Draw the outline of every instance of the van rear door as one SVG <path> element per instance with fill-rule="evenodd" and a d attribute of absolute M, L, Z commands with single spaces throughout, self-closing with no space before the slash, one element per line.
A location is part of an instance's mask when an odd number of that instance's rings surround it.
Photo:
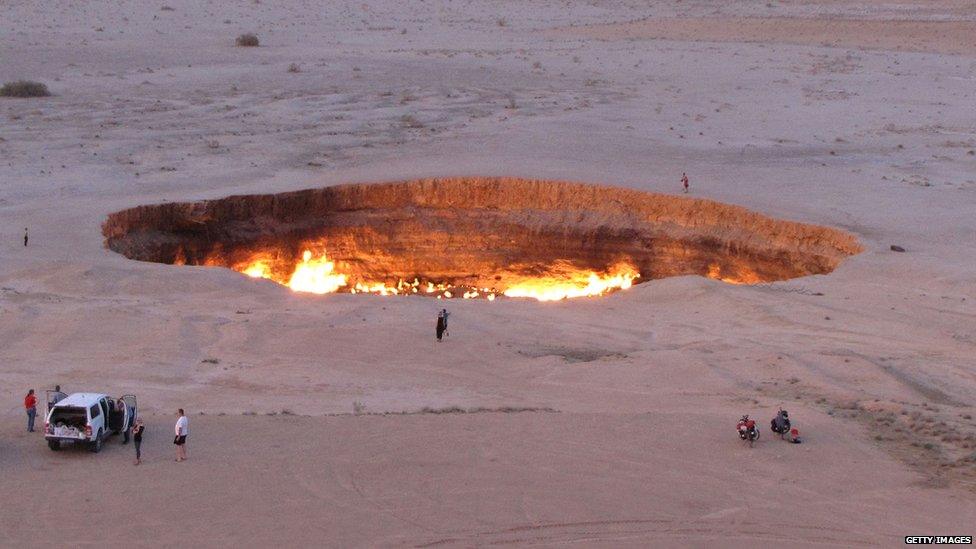
<path fill-rule="evenodd" d="M 131 427 L 138 416 L 137 401 L 135 395 L 127 394 L 120 397 L 125 403 L 128 409 L 131 413 L 128 415 L 128 419 L 127 426 Z"/>

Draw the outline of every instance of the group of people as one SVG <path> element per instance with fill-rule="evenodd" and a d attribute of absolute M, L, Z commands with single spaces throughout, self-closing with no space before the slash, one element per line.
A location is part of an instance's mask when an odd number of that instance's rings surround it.
<path fill-rule="evenodd" d="M 177 414 L 178 418 L 174 428 L 174 444 L 176 448 L 176 462 L 186 461 L 187 457 L 186 449 L 188 433 L 188 420 L 183 408 L 179 408 Z M 131 433 L 136 456 L 134 464 L 137 465 L 141 464 L 141 447 L 144 433 L 146 428 L 140 416 L 136 417 L 131 424 Z M 30 388 L 24 399 L 24 405 L 27 416 L 27 432 L 35 432 L 34 428 L 37 412 L 37 398 L 34 388 Z M 47 405 L 48 410 L 67 396 L 61 390 L 60 385 L 56 385 L 50 396 Z M 120 411 L 124 410 L 127 405 L 122 398 L 115 401 L 109 400 L 111 406 Z M 129 406 L 129 414 L 134 415 L 135 411 Z M 124 443 L 128 441 L 128 433 L 126 435 Z"/>
<path fill-rule="evenodd" d="M 187 460 L 186 445 L 188 434 L 188 420 L 183 409 L 179 408 L 177 413 L 178 417 L 175 427 L 174 445 L 176 445 L 176 463 Z M 136 417 L 132 430 L 132 436 L 136 457 L 134 465 L 141 465 L 141 446 L 145 429 L 146 428 L 141 418 Z"/>
<path fill-rule="evenodd" d="M 24 405 L 27 416 L 27 432 L 35 432 L 34 428 L 37 411 L 37 397 L 34 389 L 29 389 L 24 401 Z M 64 398 L 65 395 L 61 391 L 60 385 L 56 385 L 54 390 L 51 394 L 47 407 L 49 409 L 55 404 Z"/>

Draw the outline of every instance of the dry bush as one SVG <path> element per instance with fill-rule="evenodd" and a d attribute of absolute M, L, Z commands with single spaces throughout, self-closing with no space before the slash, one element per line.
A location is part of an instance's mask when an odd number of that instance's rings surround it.
<path fill-rule="evenodd" d="M 259 39 L 255 34 L 251 33 L 242 34 L 236 38 L 236 45 L 240 47 L 255 47 L 259 46 Z"/>
<path fill-rule="evenodd" d="M 300 66 L 296 63 L 291 63 L 288 67 L 287 72 L 292 73 L 300 73 L 301 71 Z"/>
<path fill-rule="evenodd" d="M 46 85 L 39 82 L 24 80 L 5 83 L 0 89 L 0 96 L 5 97 L 27 98 L 34 97 L 46 97 L 51 95 Z"/>
<path fill-rule="evenodd" d="M 496 24 L 500 27 L 504 27 L 508 24 L 506 19 L 504 18 L 499 18 L 496 20 Z"/>
<path fill-rule="evenodd" d="M 411 115 L 403 115 L 401 118 L 401 122 L 404 127 L 416 129 L 423 128 L 424 124 L 417 119 Z"/>

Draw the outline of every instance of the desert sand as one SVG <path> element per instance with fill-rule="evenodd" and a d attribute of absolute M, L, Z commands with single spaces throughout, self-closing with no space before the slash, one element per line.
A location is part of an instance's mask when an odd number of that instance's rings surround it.
<path fill-rule="evenodd" d="M 0 83 L 27 78 L 48 84 L 51 98 L 0 99 L 0 540 L 4 546 L 176 546 L 467 547 L 493 544 L 584 547 L 901 545 L 905 535 L 974 535 L 976 529 L 976 134 L 976 7 L 964 0 L 717 3 L 399 1 L 238 3 L 123 0 L 116 2 L 0 2 Z M 135 262 L 105 248 L 101 227 L 108 214 L 140 205 L 431 177 L 504 176 L 585 182 L 679 196 L 682 171 L 692 179 L 690 196 L 741 206 L 775 218 L 836 228 L 855 236 L 864 249 L 831 273 L 766 284 L 734 285 L 693 275 L 650 281 L 607 296 L 546 303 L 515 299 L 465 301 L 349 294 L 307 295 L 226 269 Z M 57 384 L 67 389 L 137 394 L 148 429 L 142 466 L 116 438 L 98 455 L 79 449 L 50 452 L 39 433 L 24 433 L 23 394 Z M 177 406 L 190 413 L 189 462 L 174 464 L 171 430 Z M 771 436 L 767 424 L 780 405 L 788 409 L 805 442 L 792 446 Z M 759 419 L 764 436 L 750 449 L 734 435 L 735 420 L 746 412 Z M 450 334 L 440 345 L 433 338 L 434 313 L 444 305 L 452 311 Z M 260 48 L 234 47 L 243 32 L 256 33 Z"/>

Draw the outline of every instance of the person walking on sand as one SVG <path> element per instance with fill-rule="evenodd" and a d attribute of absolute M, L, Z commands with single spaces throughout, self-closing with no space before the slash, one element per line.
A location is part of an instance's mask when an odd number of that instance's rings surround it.
<path fill-rule="evenodd" d="M 689 191 L 689 180 L 686 174 L 683 171 L 682 175 L 681 182 L 683 186 L 684 192 L 686 195 Z"/>
<path fill-rule="evenodd" d="M 445 315 L 443 310 L 438 313 L 436 325 L 436 338 L 438 342 L 440 342 L 447 327 L 447 319 Z"/>
<path fill-rule="evenodd" d="M 139 465 L 141 462 L 141 448 L 142 438 L 145 428 L 140 417 L 135 422 L 135 424 L 132 430 L 134 446 L 136 455 L 134 465 Z"/>
<path fill-rule="evenodd" d="M 179 462 L 187 460 L 186 451 L 186 441 L 188 434 L 188 420 L 183 409 L 182 408 L 178 410 L 178 419 L 175 426 L 175 433 L 174 444 L 176 445 L 177 455 L 175 461 Z"/>
<path fill-rule="evenodd" d="M 37 400 L 34 389 L 30 389 L 24 399 L 24 404 L 28 419 L 27 424 L 27 432 L 34 432 L 34 425 L 37 409 L 36 410 Z"/>
<path fill-rule="evenodd" d="M 28 230 L 25 226 L 24 233 L 24 246 L 27 247 L 28 245 Z"/>

